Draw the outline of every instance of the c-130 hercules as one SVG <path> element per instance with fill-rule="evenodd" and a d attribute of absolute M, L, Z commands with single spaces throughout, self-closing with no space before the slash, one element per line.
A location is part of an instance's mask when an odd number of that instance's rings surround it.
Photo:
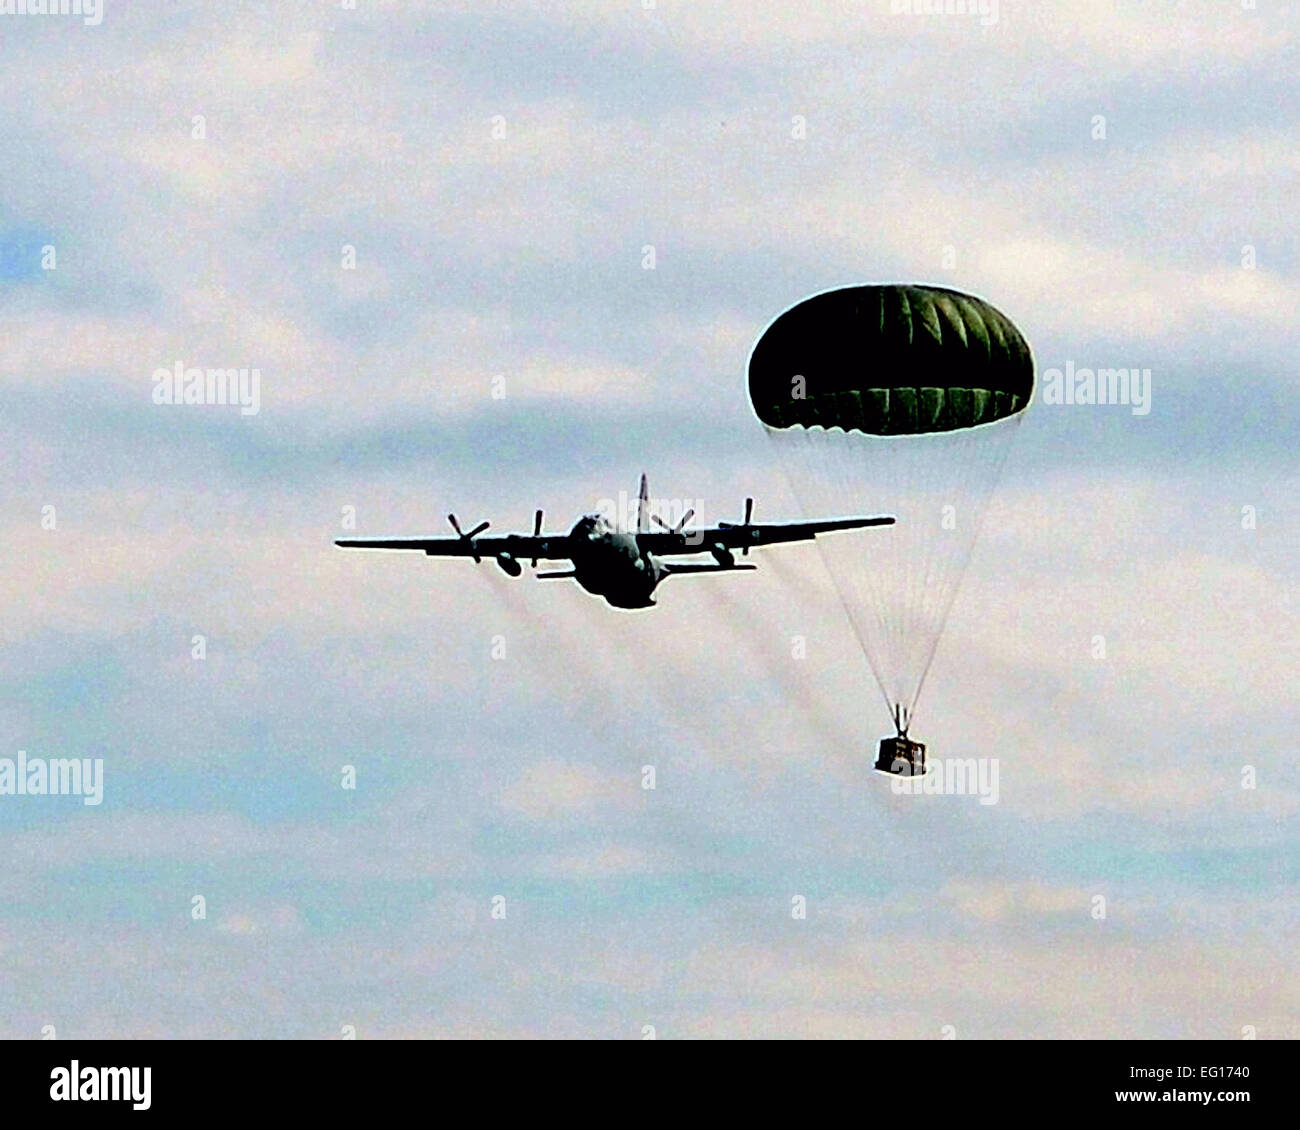
<path fill-rule="evenodd" d="M 490 524 L 485 521 L 463 533 L 455 516 L 447 515 L 456 537 L 346 540 L 335 541 L 338 547 L 421 551 L 429 556 L 472 557 L 477 564 L 490 557 L 507 574 L 517 578 L 523 571 L 522 561 L 561 560 L 572 563 L 570 570 L 535 574 L 541 580 L 572 578 L 587 591 L 619 609 L 640 609 L 654 606 L 653 592 L 667 576 L 751 570 L 757 566 L 735 562 L 735 549 L 746 557 L 752 547 L 814 539 L 818 534 L 894 524 L 894 516 L 862 517 L 792 523 L 752 524 L 753 498 L 747 498 L 742 523 L 721 522 L 716 527 L 690 530 L 686 528 L 694 512 L 689 510 L 674 527 L 649 514 L 648 478 L 641 476 L 636 531 L 622 530 L 601 514 L 587 514 L 578 520 L 568 534 L 544 535 L 542 529 L 543 510 L 536 511 L 533 534 L 479 538 Z M 715 558 L 713 563 L 670 563 L 661 558 L 707 554 Z M 651 532 L 650 519 L 662 528 Z"/>

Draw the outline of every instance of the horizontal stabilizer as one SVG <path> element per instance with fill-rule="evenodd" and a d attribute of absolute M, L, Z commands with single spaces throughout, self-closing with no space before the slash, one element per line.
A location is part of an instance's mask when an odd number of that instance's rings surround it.
<path fill-rule="evenodd" d="M 670 575 L 675 575 L 740 571 L 752 571 L 757 569 L 757 565 L 749 564 L 721 565 L 714 564 L 667 564 L 665 567 Z"/>

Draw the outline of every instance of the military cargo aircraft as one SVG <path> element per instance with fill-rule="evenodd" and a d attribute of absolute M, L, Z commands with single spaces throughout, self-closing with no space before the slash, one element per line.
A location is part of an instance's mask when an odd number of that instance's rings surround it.
<path fill-rule="evenodd" d="M 337 547 L 420 551 L 429 556 L 471 557 L 477 564 L 490 557 L 509 576 L 520 577 L 525 559 L 535 568 L 539 560 L 571 562 L 572 569 L 535 574 L 540 580 L 573 579 L 588 592 L 621 609 L 640 609 L 654 606 L 653 594 L 660 583 L 669 576 L 751 570 L 757 566 L 735 562 L 735 550 L 747 557 L 750 549 L 770 544 L 810 540 L 820 534 L 894 524 L 892 516 L 860 517 L 796 523 L 753 524 L 753 498 L 746 499 L 742 523 L 722 522 L 713 528 L 687 529 L 695 511 L 689 509 L 674 526 L 649 513 L 648 478 L 641 476 L 635 531 L 623 528 L 599 512 L 581 517 L 567 534 L 543 534 L 543 510 L 536 510 L 533 535 L 513 534 L 484 538 L 479 536 L 491 526 L 487 520 L 465 532 L 454 514 L 448 515 L 455 537 L 364 539 L 337 540 Z M 713 563 L 677 563 L 663 558 L 711 554 Z M 650 530 L 651 520 L 661 529 Z"/>

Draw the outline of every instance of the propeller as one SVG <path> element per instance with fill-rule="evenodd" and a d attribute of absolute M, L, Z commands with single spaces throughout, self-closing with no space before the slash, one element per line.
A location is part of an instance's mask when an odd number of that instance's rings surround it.
<path fill-rule="evenodd" d="M 467 533 L 463 532 L 454 514 L 448 514 L 448 520 L 460 539 L 468 544 L 472 555 L 476 563 L 481 563 L 482 559 L 474 542 L 475 537 L 490 527 L 490 522 L 484 521 Z"/>
<path fill-rule="evenodd" d="M 536 538 L 541 536 L 543 520 L 543 509 L 537 509 L 535 513 L 535 518 L 533 536 Z M 537 569 L 538 557 L 533 556 L 531 560 L 531 565 L 533 569 Z"/>
<path fill-rule="evenodd" d="M 652 515 L 652 520 L 662 529 L 667 532 L 678 535 L 682 534 L 690 519 L 696 514 L 693 508 L 686 511 L 676 525 L 670 526 L 662 519 L 657 515 Z"/>
<path fill-rule="evenodd" d="M 745 498 L 745 521 L 719 521 L 719 525 L 724 529 L 744 529 L 746 539 L 745 544 L 740 547 L 741 554 L 749 557 L 750 540 L 753 540 L 754 534 L 749 532 L 754 526 L 754 522 L 749 520 L 754 517 L 754 498 Z"/>

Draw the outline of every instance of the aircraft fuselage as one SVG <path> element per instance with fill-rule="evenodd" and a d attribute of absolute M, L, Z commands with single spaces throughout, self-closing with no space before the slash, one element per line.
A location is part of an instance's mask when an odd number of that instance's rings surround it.
<path fill-rule="evenodd" d="M 601 515 L 587 515 L 577 521 L 569 534 L 571 557 L 575 580 L 588 592 L 602 597 L 613 607 L 627 609 L 647 608 L 655 604 L 652 594 L 667 572 L 658 560 L 639 546 L 636 534 L 616 527 Z"/>

